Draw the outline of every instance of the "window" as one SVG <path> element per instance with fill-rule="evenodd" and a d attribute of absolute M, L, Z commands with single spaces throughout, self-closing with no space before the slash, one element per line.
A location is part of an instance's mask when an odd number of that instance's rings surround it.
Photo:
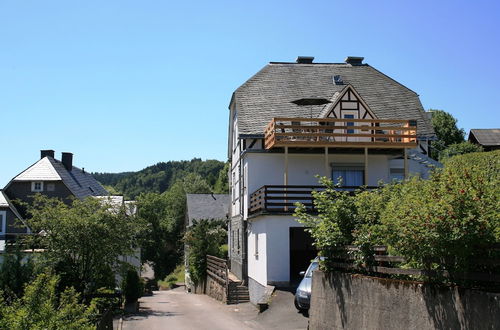
<path fill-rule="evenodd" d="M 257 232 L 255 235 L 255 249 L 254 253 L 255 259 L 258 259 L 259 253 L 259 251 L 258 240 L 259 236 Z"/>
<path fill-rule="evenodd" d="M 354 119 L 354 115 L 352 114 L 347 114 L 343 116 L 345 117 L 343 118 L 348 119 Z M 347 133 L 350 134 L 354 133 L 354 129 L 347 129 Z M 346 126 L 354 126 L 354 122 L 348 122 L 347 121 Z"/>
<path fill-rule="evenodd" d="M 47 191 L 51 192 L 55 191 L 55 184 L 53 183 L 49 183 L 46 185 Z"/>
<path fill-rule="evenodd" d="M 356 187 L 364 185 L 364 168 L 361 166 L 334 166 L 332 172 L 332 179 L 335 184 L 338 184 L 340 180 L 338 179 L 340 178 L 342 182 L 342 186 L 352 187 L 352 186 Z"/>
<path fill-rule="evenodd" d="M 237 229 L 237 252 L 239 256 L 240 253 L 240 229 Z"/>
<path fill-rule="evenodd" d="M 404 169 L 400 168 L 391 168 L 390 171 L 390 180 L 392 181 L 396 180 L 399 181 L 403 181 L 404 179 Z"/>
<path fill-rule="evenodd" d="M 7 223 L 6 215 L 6 211 L 0 211 L 0 226 L 1 234 L 5 234 L 6 232 L 6 221 Z"/>
<path fill-rule="evenodd" d="M 34 192 L 42 192 L 43 190 L 43 182 L 32 182 L 31 185 L 31 191 Z"/>

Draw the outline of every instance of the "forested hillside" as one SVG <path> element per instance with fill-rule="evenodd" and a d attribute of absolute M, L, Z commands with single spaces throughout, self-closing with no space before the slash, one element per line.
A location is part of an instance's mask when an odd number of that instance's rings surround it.
<path fill-rule="evenodd" d="M 197 157 L 189 161 L 175 161 L 161 162 L 143 169 L 143 170 L 136 172 L 108 173 L 92 173 L 96 179 L 104 185 L 115 189 L 119 194 L 123 194 L 127 199 L 134 199 L 141 193 L 153 192 L 162 193 L 166 191 L 177 181 L 182 179 L 191 173 L 201 176 L 212 189 L 216 193 L 227 193 L 228 189 L 227 176 L 227 169 L 224 162 L 216 160 L 202 160 Z"/>

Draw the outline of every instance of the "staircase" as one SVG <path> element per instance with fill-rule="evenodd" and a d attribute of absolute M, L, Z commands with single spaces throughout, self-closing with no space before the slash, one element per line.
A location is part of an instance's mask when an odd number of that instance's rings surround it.
<path fill-rule="evenodd" d="M 249 297 L 249 293 L 248 288 L 244 285 L 243 285 L 242 281 L 237 281 L 230 279 L 229 281 L 227 299 L 227 304 L 235 304 L 247 302 L 250 300 Z"/>

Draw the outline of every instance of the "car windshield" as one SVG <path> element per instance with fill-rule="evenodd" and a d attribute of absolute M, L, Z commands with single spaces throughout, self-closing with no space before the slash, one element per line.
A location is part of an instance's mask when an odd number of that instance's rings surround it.
<path fill-rule="evenodd" d="M 305 275 L 305 277 L 309 278 L 312 277 L 312 272 L 318 268 L 319 263 L 315 261 L 316 262 L 312 262 L 307 271 Z"/>

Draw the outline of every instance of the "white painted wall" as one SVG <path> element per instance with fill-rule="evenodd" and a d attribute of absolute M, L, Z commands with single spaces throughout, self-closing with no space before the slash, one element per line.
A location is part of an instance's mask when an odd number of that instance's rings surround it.
<path fill-rule="evenodd" d="M 284 215 L 267 215 L 253 219 L 249 221 L 248 238 L 248 276 L 264 286 L 270 284 L 277 282 L 288 282 L 290 279 L 290 253 L 289 228 L 294 227 L 304 227 L 298 223 L 292 215 L 282 216 Z M 257 257 L 255 254 L 255 235 L 259 234 L 259 253 Z"/>
<path fill-rule="evenodd" d="M 248 235 L 247 240 L 248 244 L 248 248 L 247 252 L 248 256 L 248 276 L 264 286 L 267 285 L 267 222 L 264 216 L 254 221 L 251 221 L 248 226 Z M 259 234 L 259 252 L 257 257 L 255 254 L 255 235 Z"/>
<path fill-rule="evenodd" d="M 336 165 L 357 164 L 363 166 L 364 162 L 364 155 L 336 154 L 332 154 L 328 155 L 328 172 L 325 172 L 325 156 L 317 154 L 289 154 L 289 158 L 288 185 L 318 185 L 318 180 L 315 175 L 327 176 L 331 178 L 331 168 Z M 260 188 L 265 185 L 284 185 L 284 166 L 285 158 L 284 154 L 254 153 L 245 154 L 244 163 L 248 170 L 247 194 L 251 194 Z M 380 180 L 385 182 L 389 182 L 389 156 L 385 155 L 368 155 L 368 181 L 367 185 L 376 186 Z"/>

